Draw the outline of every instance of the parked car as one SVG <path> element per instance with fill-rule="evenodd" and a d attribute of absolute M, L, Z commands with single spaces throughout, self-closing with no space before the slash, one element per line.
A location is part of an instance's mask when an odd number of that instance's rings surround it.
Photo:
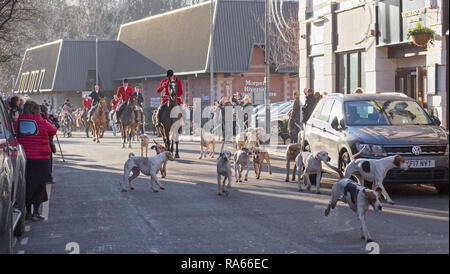
<path fill-rule="evenodd" d="M 26 191 L 25 174 L 26 160 L 24 151 L 21 145 L 18 143 L 12 122 L 7 114 L 5 105 L 2 99 L 0 99 L 0 157 L 1 161 L 0 166 L 0 198 L 0 254 L 7 253 L 12 253 L 12 248 L 14 236 L 20 237 L 24 233 L 25 225 L 25 195 Z"/>
<path fill-rule="evenodd" d="M 386 176 L 385 183 L 420 184 L 434 184 L 439 193 L 448 193 L 449 147 L 448 138 L 445 131 L 441 128 L 434 121 L 416 101 L 402 94 L 380 94 L 348 95 L 334 94 L 325 97 L 320 101 L 306 125 L 305 132 L 305 149 L 314 152 L 324 150 L 328 152 L 331 158 L 331 164 L 344 170 L 352 157 L 366 145 L 371 149 L 365 151 L 361 157 L 374 159 L 397 155 L 403 156 L 410 167 L 408 171 L 393 169 Z M 331 169 L 326 171 L 332 173 Z"/>

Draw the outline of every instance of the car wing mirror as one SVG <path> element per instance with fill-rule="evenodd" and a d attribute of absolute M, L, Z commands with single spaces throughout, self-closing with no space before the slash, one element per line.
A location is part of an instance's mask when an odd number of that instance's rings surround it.
<path fill-rule="evenodd" d="M 31 120 L 22 120 L 20 121 L 19 122 L 18 130 L 19 132 L 19 136 L 23 136 L 25 137 L 30 136 L 34 136 L 38 134 L 38 127 L 35 121 Z"/>
<path fill-rule="evenodd" d="M 439 118 L 433 115 L 432 114 L 431 118 L 433 122 L 436 126 L 441 126 L 441 122 Z"/>
<path fill-rule="evenodd" d="M 336 129 L 336 131 L 340 129 L 340 125 L 337 117 L 334 117 L 332 121 L 331 126 L 335 131 Z"/>

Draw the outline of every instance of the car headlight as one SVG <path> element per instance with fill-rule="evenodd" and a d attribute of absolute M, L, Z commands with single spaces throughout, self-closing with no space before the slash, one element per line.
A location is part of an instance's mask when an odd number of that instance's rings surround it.
<path fill-rule="evenodd" d="M 373 145 L 356 143 L 357 152 L 358 152 L 362 151 L 361 155 L 373 156 L 380 157 L 386 157 L 387 155 L 387 153 L 385 151 L 383 146 L 379 145 Z"/>

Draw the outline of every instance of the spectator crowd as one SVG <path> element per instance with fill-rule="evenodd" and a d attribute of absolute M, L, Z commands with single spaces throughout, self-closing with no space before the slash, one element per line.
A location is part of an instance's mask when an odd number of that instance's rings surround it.
<path fill-rule="evenodd" d="M 55 111 L 52 111 L 52 105 L 46 101 L 41 105 L 30 99 L 26 100 L 17 96 L 15 96 L 7 99 L 6 105 L 10 119 L 13 123 L 16 132 L 18 132 L 20 120 L 34 121 L 38 129 L 36 135 L 30 136 L 24 136 L 18 135 L 17 140 L 23 148 L 26 156 L 26 168 L 25 172 L 26 188 L 26 220 L 36 222 L 40 221 L 44 219 L 40 212 L 42 203 L 48 201 L 46 185 L 55 183 L 52 176 L 53 166 L 53 154 L 56 153 L 56 147 L 53 140 L 59 126 Z"/>

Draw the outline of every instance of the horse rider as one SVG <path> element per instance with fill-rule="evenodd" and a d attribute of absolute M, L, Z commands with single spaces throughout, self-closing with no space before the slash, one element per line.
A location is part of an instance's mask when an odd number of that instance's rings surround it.
<path fill-rule="evenodd" d="M 83 109 L 82 116 L 80 116 L 84 118 L 87 113 L 88 109 L 90 109 L 90 107 L 92 104 L 93 100 L 88 97 L 90 96 L 86 95 L 85 96 L 82 103 L 83 105 Z"/>
<path fill-rule="evenodd" d="M 118 110 L 116 112 L 116 120 L 118 124 L 121 115 L 128 101 L 133 94 L 133 89 L 130 85 L 129 87 L 129 83 L 127 79 L 124 79 L 122 84 L 123 85 L 119 87 L 116 95 L 118 99 L 122 101 L 122 103 L 118 106 Z"/>
<path fill-rule="evenodd" d="M 164 91 L 164 95 L 163 95 L 160 107 L 158 109 L 156 117 L 157 121 L 156 122 L 156 126 L 160 126 L 161 124 L 160 123 L 161 119 L 160 114 L 167 106 L 167 104 L 165 104 L 169 101 L 170 91 L 171 90 L 175 90 L 177 93 L 177 99 L 179 104 L 182 105 L 184 104 L 181 98 L 182 94 L 183 96 L 183 91 L 182 84 L 180 80 L 174 76 L 174 74 L 173 70 L 169 70 L 167 73 L 167 78 L 164 78 L 160 84 L 160 85 L 157 90 L 157 93 L 162 93 L 160 92 Z"/>
<path fill-rule="evenodd" d="M 101 99 L 105 99 L 106 98 L 103 92 L 101 90 L 100 92 L 100 87 L 97 85 L 95 85 L 95 89 L 89 96 L 92 100 L 92 106 L 90 110 L 89 111 L 89 116 L 88 120 L 90 120 L 93 112 L 95 111 L 99 104 Z"/>
<path fill-rule="evenodd" d="M 136 86 L 134 95 L 136 96 L 137 100 L 137 108 L 135 111 L 135 118 L 136 122 L 139 122 L 138 118 L 138 114 L 139 110 L 144 116 L 143 106 L 144 100 L 144 98 L 141 92 L 140 91 L 140 87 Z M 142 135 L 144 133 L 143 126 L 143 124 L 141 124 L 139 129 Z M 142 119 L 143 117 L 140 119 Z"/>

